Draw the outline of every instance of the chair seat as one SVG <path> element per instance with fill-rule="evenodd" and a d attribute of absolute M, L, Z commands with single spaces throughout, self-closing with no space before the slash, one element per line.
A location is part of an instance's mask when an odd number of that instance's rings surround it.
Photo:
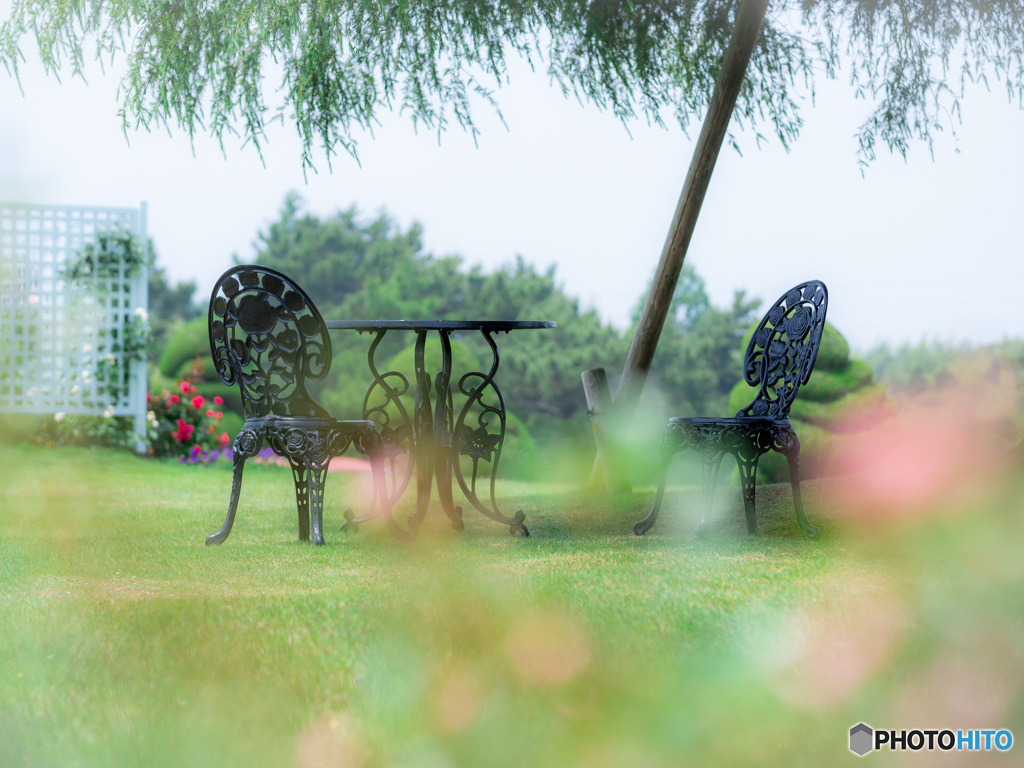
<path fill-rule="evenodd" d="M 256 429 L 274 427 L 284 428 L 288 427 L 309 428 L 330 428 L 340 426 L 349 426 L 359 429 L 375 429 L 375 423 L 370 420 L 340 420 L 332 418 L 298 417 L 271 415 L 272 416 L 254 417 L 246 418 L 243 424 L 243 428 Z"/>
<path fill-rule="evenodd" d="M 749 426 L 768 425 L 778 425 L 789 426 L 791 421 L 787 418 L 780 419 L 770 418 L 740 416 L 742 417 L 676 417 L 668 419 L 670 424 L 717 425 L 725 426 L 740 425 Z"/>

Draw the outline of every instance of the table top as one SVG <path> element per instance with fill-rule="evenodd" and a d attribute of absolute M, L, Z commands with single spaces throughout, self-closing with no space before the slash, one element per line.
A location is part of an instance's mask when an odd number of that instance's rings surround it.
<path fill-rule="evenodd" d="M 373 321 L 356 320 L 352 321 L 326 321 L 327 328 L 333 330 L 353 329 L 358 331 L 371 330 L 478 330 L 488 332 L 508 332 L 513 330 L 530 329 L 557 328 L 555 321 L 509 321 L 475 320 L 448 321 L 444 320 L 377 320 Z"/>

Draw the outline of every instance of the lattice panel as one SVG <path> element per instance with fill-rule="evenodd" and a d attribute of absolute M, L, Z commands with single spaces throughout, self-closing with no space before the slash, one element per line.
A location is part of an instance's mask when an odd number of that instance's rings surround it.
<path fill-rule="evenodd" d="M 145 239 L 145 209 L 44 206 L 0 204 L 0 412 L 100 414 L 112 408 L 115 415 L 145 416 L 145 363 L 126 361 L 123 349 L 125 324 L 139 308 L 144 314 L 148 303 L 145 267 L 126 277 L 124 263 L 108 278 L 69 282 L 62 278 L 62 271 L 101 231 L 122 227 Z"/>

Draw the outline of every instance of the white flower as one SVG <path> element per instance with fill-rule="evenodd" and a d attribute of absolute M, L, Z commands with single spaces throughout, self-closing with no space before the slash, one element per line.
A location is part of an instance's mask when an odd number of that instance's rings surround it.
<path fill-rule="evenodd" d="M 154 411 L 150 410 L 147 414 L 147 420 L 151 422 L 156 422 L 157 418 Z"/>
<path fill-rule="evenodd" d="M 70 394 L 73 396 L 78 394 L 79 392 L 79 388 L 76 384 L 70 388 Z"/>
<path fill-rule="evenodd" d="M 54 414 L 54 420 L 55 422 L 59 422 L 63 420 L 65 418 L 66 414 L 63 412 L 58 412 Z"/>
<path fill-rule="evenodd" d="M 134 314 L 140 319 L 142 323 L 148 323 L 148 313 L 146 309 L 142 307 L 138 307 L 134 310 Z"/>
<path fill-rule="evenodd" d="M 104 356 L 103 360 L 107 362 L 108 365 L 116 365 L 116 357 L 113 353 L 109 353 Z"/>
<path fill-rule="evenodd" d="M 111 405 L 106 408 L 102 414 L 104 418 L 113 418 L 114 414 L 114 407 Z"/>
<path fill-rule="evenodd" d="M 92 376 L 91 372 L 88 370 L 84 370 L 81 377 L 83 382 L 87 382 L 91 380 Z"/>
<path fill-rule="evenodd" d="M 87 354 L 91 352 L 92 350 L 92 345 L 87 343 L 85 344 L 84 344 L 82 348 L 82 352 L 83 354 Z"/>

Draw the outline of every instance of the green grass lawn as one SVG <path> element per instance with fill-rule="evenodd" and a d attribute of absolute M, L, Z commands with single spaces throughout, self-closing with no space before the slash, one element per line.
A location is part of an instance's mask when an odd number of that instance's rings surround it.
<path fill-rule="evenodd" d="M 327 547 L 299 543 L 290 472 L 278 467 L 248 466 L 234 532 L 220 548 L 203 545 L 223 520 L 231 479 L 229 466 L 189 467 L 105 451 L 0 449 L 0 766 L 524 766 L 825 765 L 858 760 L 846 750 L 847 728 L 862 720 L 880 727 L 1010 727 L 1023 737 L 1024 528 L 1016 485 L 959 509 L 880 528 L 855 525 L 836 512 L 847 485 L 822 480 L 805 484 L 805 504 L 823 538 L 807 541 L 796 527 L 787 486 L 759 488 L 760 539 L 745 536 L 738 490 L 723 483 L 713 532 L 705 542 L 690 541 L 700 497 L 696 488 L 671 487 L 661 521 L 647 538 L 626 535 L 649 506 L 653 488 L 611 498 L 587 496 L 575 487 L 521 483 L 498 486 L 506 509 L 524 508 L 533 536 L 521 540 L 467 508 L 465 533 L 450 531 L 435 500 L 420 539 L 411 545 L 392 541 L 381 523 L 363 525 L 357 534 L 337 533 L 352 477 L 332 475 L 327 486 Z"/>

